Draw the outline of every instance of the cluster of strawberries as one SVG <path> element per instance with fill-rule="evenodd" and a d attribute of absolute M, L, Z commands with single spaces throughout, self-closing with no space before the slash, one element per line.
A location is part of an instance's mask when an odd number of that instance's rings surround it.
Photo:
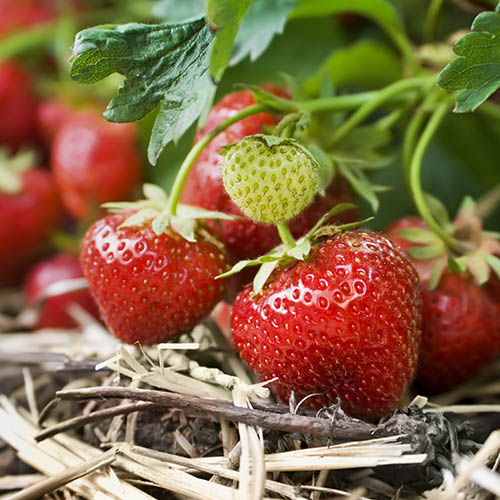
<path fill-rule="evenodd" d="M 297 216 L 293 215 L 289 224 L 293 237 L 300 238 L 309 230 L 311 248 L 300 258 L 289 249 L 257 293 L 251 284 L 242 288 L 255 274 L 248 271 L 218 280 L 228 263 L 249 262 L 280 244 L 277 227 L 245 218 L 244 213 L 262 212 L 266 207 L 255 208 L 262 197 L 252 198 L 252 203 L 235 204 L 247 184 L 258 180 L 252 193 L 271 193 L 272 165 L 284 166 L 294 146 L 282 145 L 263 154 L 260 134 L 265 126 L 277 124 L 276 117 L 263 113 L 244 119 L 223 131 L 203 150 L 190 172 L 181 197 L 184 203 L 240 216 L 237 220 L 207 220 L 198 228 L 197 241 L 187 241 L 169 227 L 158 235 L 148 222 L 126 211 L 103 218 L 87 232 L 82 249 L 82 266 L 106 324 L 117 337 L 127 342 L 153 343 L 189 328 L 210 312 L 222 297 L 235 305 L 222 310 L 229 314 L 233 343 L 249 366 L 272 386 L 283 400 L 302 401 L 306 407 L 319 408 L 340 398 L 345 409 L 352 415 L 371 417 L 381 415 L 397 406 L 413 379 L 429 393 L 445 390 L 468 379 L 497 355 L 500 349 L 499 283 L 493 275 L 483 286 L 477 286 L 470 273 L 440 269 L 443 273 L 433 290 L 426 289 L 437 258 L 422 261 L 407 254 L 413 244 L 401 237 L 401 229 L 426 226 L 417 218 L 401 219 L 384 235 L 367 231 L 312 228 L 332 206 L 352 200 L 344 179 L 338 177 Z M 238 111 L 254 103 L 251 92 L 243 91 L 227 95 L 213 108 L 203 129 L 198 132 L 198 140 Z M 337 225 L 356 219 L 356 211 L 350 207 L 333 218 Z M 220 156 L 221 147 L 235 143 L 236 153 Z M 285 183 L 287 174 L 278 170 L 278 181 Z M 232 187 L 238 194 L 231 199 Z"/>
<path fill-rule="evenodd" d="M 101 202 L 131 197 L 142 178 L 142 161 L 136 141 L 134 124 L 112 124 L 105 121 L 98 109 L 75 110 L 58 98 L 38 98 L 30 73 L 17 62 L 8 59 L 0 65 L 0 286 L 12 286 L 25 279 L 25 295 L 27 304 L 37 302 L 51 283 L 82 276 L 77 249 L 75 253 L 63 251 L 65 245 L 57 245 L 58 235 L 84 225 L 99 213 Z M 46 300 L 35 328 L 76 326 L 67 313 L 67 304 L 75 302 L 97 316 L 97 308 L 88 291 L 77 291 Z"/>
<path fill-rule="evenodd" d="M 233 343 L 249 366 L 283 398 L 316 409 L 340 399 L 345 410 L 354 416 L 377 417 L 395 408 L 414 379 L 419 387 L 431 393 L 446 390 L 472 377 L 500 352 L 500 282 L 489 269 L 497 264 L 489 257 L 500 254 L 500 244 L 483 230 L 472 209 L 462 211 L 451 230 L 460 248 L 446 249 L 422 220 L 412 217 L 395 222 L 385 235 L 351 228 L 358 215 L 347 183 L 338 173 L 328 185 L 321 186 L 314 160 L 297 141 L 262 134 L 278 123 L 278 118 L 266 112 L 249 116 L 221 131 L 201 153 L 188 174 L 177 211 L 169 209 L 169 200 L 154 186 L 146 187 L 148 201 L 113 205 L 117 213 L 102 217 L 102 203 L 133 198 L 143 173 L 134 125 L 105 123 L 98 106 L 77 110 L 58 98 L 38 98 L 29 73 L 16 61 L 0 62 L 0 285 L 7 286 L 25 281 L 26 303 L 36 302 L 52 282 L 86 276 L 90 291 L 71 292 L 45 301 L 36 328 L 75 326 L 67 312 L 69 303 L 76 302 L 106 323 L 112 333 L 126 343 L 153 344 L 190 329 L 225 299 Z M 224 121 L 256 102 L 250 91 L 228 94 L 211 111 L 196 139 L 201 140 Z M 0 37 L 23 25 L 46 21 L 56 14 L 46 4 L 41 11 L 17 7 L 15 2 L 0 2 Z M 83 240 L 80 258 L 67 252 L 56 253 L 58 234 L 89 227 Z M 205 209 L 202 223 L 194 216 L 193 206 Z M 287 91 L 269 86 L 270 91 L 287 98 Z M 210 212 L 235 216 L 210 219 Z M 245 266 L 262 265 L 256 275 Z M 341 203 L 346 210 L 330 211 Z"/>

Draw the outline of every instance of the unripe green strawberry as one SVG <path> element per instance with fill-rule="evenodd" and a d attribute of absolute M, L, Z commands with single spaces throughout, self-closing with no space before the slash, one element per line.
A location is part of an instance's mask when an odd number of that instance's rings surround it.
<path fill-rule="evenodd" d="M 274 224 L 288 220 L 298 215 L 313 201 L 319 186 L 319 169 L 316 162 L 306 149 L 293 140 L 270 136 L 257 135 L 247 137 L 228 147 L 223 166 L 223 185 L 233 201 L 248 217 L 257 222 Z"/>

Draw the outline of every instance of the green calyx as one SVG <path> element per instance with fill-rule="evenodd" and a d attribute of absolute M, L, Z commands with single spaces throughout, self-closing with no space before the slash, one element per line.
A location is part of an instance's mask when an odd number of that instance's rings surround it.
<path fill-rule="evenodd" d="M 176 215 L 172 215 L 169 208 L 169 199 L 165 192 L 158 186 L 151 184 L 144 184 L 143 189 L 145 200 L 141 200 L 134 202 L 112 202 L 104 204 L 103 207 L 113 213 L 124 211 L 129 211 L 134 212 L 121 224 L 120 228 L 139 226 L 150 223 L 154 232 L 158 235 L 162 234 L 169 228 L 179 234 L 188 241 L 195 242 L 198 229 L 198 222 L 204 219 L 235 220 L 239 217 L 219 212 L 207 210 L 193 206 L 180 204 L 177 206 Z"/>
<path fill-rule="evenodd" d="M 21 192 L 23 187 L 22 174 L 35 166 L 36 162 L 36 156 L 34 152 L 29 150 L 20 152 L 15 155 L 10 157 L 5 149 L 0 149 L 0 192 L 1 192 L 11 195 L 15 195 Z"/>
<path fill-rule="evenodd" d="M 481 217 L 476 203 L 468 196 L 464 199 L 453 222 L 449 218 L 446 208 L 436 199 L 427 195 L 427 201 L 434 218 L 438 220 L 443 232 L 456 242 L 456 246 L 451 248 L 444 243 L 440 236 L 430 229 L 420 228 L 408 228 L 398 232 L 399 236 L 414 244 L 408 251 L 412 258 L 420 260 L 434 259 L 434 265 L 427 286 L 431 290 L 437 287 L 444 271 L 448 268 L 453 272 L 463 273 L 468 272 L 478 285 L 482 285 L 489 280 L 493 271 L 500 279 L 500 233 L 484 231 Z"/>
<path fill-rule="evenodd" d="M 302 212 L 313 200 L 320 186 L 319 165 L 307 149 L 294 140 L 275 136 L 256 135 L 247 137 L 236 143 L 224 148 L 223 179 L 224 187 L 233 201 L 245 215 L 258 223 L 276 224 L 289 220 Z"/>
<path fill-rule="evenodd" d="M 351 203 L 341 203 L 322 216 L 311 230 L 303 236 L 297 240 L 293 246 L 287 245 L 285 242 L 275 248 L 267 254 L 251 260 L 244 260 L 237 263 L 228 271 L 221 275 L 217 276 L 218 279 L 230 276 L 238 273 L 247 267 L 260 266 L 260 268 L 255 276 L 253 283 L 253 289 L 254 295 L 257 295 L 262 289 L 273 272 L 277 267 L 289 264 L 297 260 L 303 261 L 308 257 L 314 243 L 321 238 L 330 237 L 340 232 L 356 228 L 374 218 L 371 218 L 360 221 L 337 226 L 331 225 L 324 225 L 333 217 L 342 212 L 355 208 L 355 205 Z"/>

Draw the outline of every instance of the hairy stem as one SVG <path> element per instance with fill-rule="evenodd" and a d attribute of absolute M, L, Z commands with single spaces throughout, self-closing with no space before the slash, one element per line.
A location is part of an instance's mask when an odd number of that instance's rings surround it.
<path fill-rule="evenodd" d="M 428 146 L 433 136 L 444 117 L 450 109 L 450 103 L 448 99 L 445 99 L 436 107 L 423 131 L 417 144 L 410 164 L 410 187 L 416 207 L 421 217 L 428 225 L 442 240 L 447 246 L 453 250 L 460 251 L 460 246 L 458 242 L 443 229 L 435 219 L 430 210 L 425 199 L 425 195 L 421 183 L 421 170 L 424 156 Z"/>
<path fill-rule="evenodd" d="M 171 190 L 169 201 L 168 210 L 171 215 L 176 215 L 176 212 L 182 190 L 190 170 L 192 166 L 205 147 L 220 133 L 233 124 L 247 117 L 270 110 L 269 106 L 265 104 L 255 104 L 242 110 L 233 116 L 223 122 L 196 143 L 184 160 L 178 172 Z"/>
<path fill-rule="evenodd" d="M 414 89 L 419 89 L 430 84 L 436 80 L 436 76 L 434 75 L 431 77 L 427 76 L 423 77 L 417 77 L 398 81 L 384 88 L 377 92 L 375 97 L 361 105 L 336 131 L 331 139 L 330 144 L 336 143 L 343 138 L 366 119 L 373 111 L 393 97 L 404 92 Z"/>
<path fill-rule="evenodd" d="M 276 225 L 281 239 L 284 244 L 287 248 L 288 249 L 295 247 L 296 243 L 294 239 L 286 222 L 282 221 L 284 222 L 281 222 Z"/>

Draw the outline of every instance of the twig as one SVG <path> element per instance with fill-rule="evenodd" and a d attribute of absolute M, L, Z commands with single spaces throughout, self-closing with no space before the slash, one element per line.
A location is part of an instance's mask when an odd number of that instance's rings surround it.
<path fill-rule="evenodd" d="M 117 449 L 114 448 L 96 458 L 83 463 L 77 466 L 69 468 L 53 476 L 24 489 L 7 497 L 5 500 L 35 500 L 65 485 L 74 480 L 87 475 L 102 467 L 111 463 L 115 460 Z"/>
<path fill-rule="evenodd" d="M 125 388 L 121 387 L 96 387 L 86 389 L 62 391 L 57 392 L 57 397 L 64 399 L 74 399 L 81 400 L 98 398 L 103 399 L 127 399 L 152 402 L 159 406 L 181 409 L 190 415 L 205 418 L 223 418 L 237 422 L 264 428 L 286 432 L 293 432 L 318 436 L 324 436 L 339 440 L 361 440 L 373 438 L 377 426 L 356 420 L 349 421 L 349 425 L 342 426 L 342 422 L 330 421 L 329 419 L 289 414 L 279 414 L 266 411 L 239 407 L 227 402 L 187 395 L 155 390 Z M 377 432 L 378 436 L 391 435 L 390 431 L 385 433 Z"/>
<path fill-rule="evenodd" d="M 89 414 L 76 417 L 57 424 L 47 429 L 35 436 L 35 440 L 39 442 L 60 433 L 73 429 L 79 428 L 90 423 L 119 415 L 123 415 L 159 407 L 157 404 L 150 402 L 135 402 L 130 404 L 120 405 L 96 411 Z"/>

